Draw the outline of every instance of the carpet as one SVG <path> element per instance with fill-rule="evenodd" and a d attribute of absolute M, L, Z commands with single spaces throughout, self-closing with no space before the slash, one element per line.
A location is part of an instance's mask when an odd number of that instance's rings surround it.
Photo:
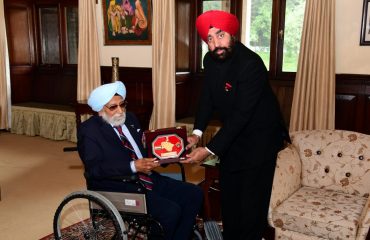
<path fill-rule="evenodd" d="M 84 221 L 74 224 L 64 229 L 62 229 L 62 232 L 71 231 L 72 231 L 79 228 L 89 220 L 84 220 Z M 41 240 L 55 240 L 54 233 L 52 233 L 40 239 Z"/>
<path fill-rule="evenodd" d="M 65 228 L 66 229 L 62 229 L 62 233 L 65 232 L 71 232 L 76 231 L 83 226 L 86 227 L 86 224 L 90 224 L 88 219 L 84 220 L 84 221 L 77 223 Z M 201 218 L 197 218 L 197 228 L 202 236 L 203 237 L 205 236 L 203 219 Z M 70 234 L 72 235 L 63 238 L 63 240 L 67 240 L 72 239 L 74 240 L 79 239 L 86 239 L 82 237 L 83 236 L 78 237 L 78 234 Z M 105 234 L 107 235 L 99 235 L 98 239 L 104 240 L 107 239 L 112 239 L 112 232 L 109 232 Z M 40 239 L 41 240 L 55 240 L 54 234 L 52 233 Z M 143 234 L 139 233 L 135 240 L 147 240 L 148 238 Z M 133 240 L 133 234 L 136 233 L 134 229 L 130 228 L 130 230 L 128 234 L 128 239 Z M 127 230 L 128 226 L 127 223 L 125 222 L 126 228 Z M 156 240 L 158 238 L 158 234 L 157 236 Z M 142 230 L 145 231 L 145 228 Z M 220 224 L 219 222 L 216 224 Z"/>
<path fill-rule="evenodd" d="M 107 226 L 107 224 L 102 223 L 101 226 L 103 227 L 97 227 L 102 230 L 98 232 L 98 236 L 95 232 L 91 222 L 89 218 L 85 220 L 77 223 L 63 229 L 62 228 L 62 232 L 63 240 L 70 240 L 83 239 L 87 238 L 85 236 L 91 235 L 96 236 L 96 239 L 113 239 L 113 237 L 115 233 L 112 228 L 113 226 L 112 224 L 108 224 L 111 226 Z M 41 239 L 44 240 L 54 240 L 54 234 L 51 234 Z"/>
<path fill-rule="evenodd" d="M 108 239 L 114 239 L 115 233 L 112 222 L 110 221 L 99 221 L 100 223 L 98 228 L 100 229 L 97 236 L 96 233 L 93 229 L 94 229 L 90 220 L 91 219 L 86 219 L 86 220 L 76 223 L 66 228 L 62 229 L 63 240 L 67 240 L 86 239 L 86 234 L 90 234 L 96 236 L 92 239 L 99 239 L 103 240 Z M 54 234 L 52 233 L 40 239 L 41 240 L 55 240 Z M 139 233 L 135 240 L 146 240 L 147 238 L 143 233 Z M 128 238 L 131 239 L 135 231 L 132 227 L 128 233 Z M 83 233 L 81 229 L 92 229 L 90 231 Z M 126 230 L 128 226 L 125 221 Z M 145 231 L 145 227 L 143 227 L 142 230 Z"/>

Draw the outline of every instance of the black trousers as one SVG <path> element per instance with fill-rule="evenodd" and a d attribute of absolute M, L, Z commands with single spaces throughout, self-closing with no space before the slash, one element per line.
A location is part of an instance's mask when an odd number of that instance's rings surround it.
<path fill-rule="evenodd" d="M 154 219 L 160 222 L 164 230 L 165 239 L 188 240 L 193 232 L 193 227 L 195 223 L 196 217 L 200 209 L 203 202 L 203 193 L 201 187 L 189 183 L 178 181 L 164 176 L 160 176 L 156 172 L 151 175 L 154 184 L 153 186 L 153 190 L 146 193 L 147 201 L 148 213 L 152 215 Z"/>
<path fill-rule="evenodd" d="M 273 178 L 275 167 L 275 162 L 267 163 L 262 166 L 254 166 L 253 168 L 237 172 L 228 173 L 222 172 L 220 177 L 221 191 L 221 207 L 224 235 L 224 240 L 261 240 L 263 233 L 267 226 L 267 218 Z"/>

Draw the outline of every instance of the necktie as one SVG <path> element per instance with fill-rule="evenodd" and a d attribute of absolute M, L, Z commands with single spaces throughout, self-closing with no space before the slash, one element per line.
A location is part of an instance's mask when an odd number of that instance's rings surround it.
<path fill-rule="evenodd" d="M 115 127 L 119 133 L 119 136 L 124 147 L 125 147 L 130 150 L 130 155 L 131 159 L 135 161 L 136 160 L 138 159 L 133 147 L 127 138 L 124 134 L 121 126 L 115 126 Z M 140 180 L 144 185 L 147 190 L 152 190 L 153 184 L 152 179 L 147 174 L 138 172 L 138 175 Z"/>

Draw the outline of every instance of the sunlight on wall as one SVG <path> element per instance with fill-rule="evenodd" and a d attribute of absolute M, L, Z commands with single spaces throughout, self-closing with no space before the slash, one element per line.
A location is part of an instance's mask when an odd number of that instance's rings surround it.
<path fill-rule="evenodd" d="M 336 73 L 366 74 L 370 74 L 370 68 L 369 64 L 370 60 L 370 46 L 360 46 L 361 16 L 362 16 L 363 0 L 354 0 L 350 1 L 344 0 L 336 0 L 336 29 L 335 27 L 336 34 Z"/>

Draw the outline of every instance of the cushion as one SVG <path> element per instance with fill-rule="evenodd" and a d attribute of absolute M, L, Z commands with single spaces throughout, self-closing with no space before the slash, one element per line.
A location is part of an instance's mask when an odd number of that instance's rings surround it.
<path fill-rule="evenodd" d="M 303 186 L 308 186 L 318 188 L 324 188 L 349 194 L 353 194 L 365 197 L 369 197 L 370 187 L 369 183 L 370 181 L 370 153 L 370 136 L 354 132 L 341 130 L 317 130 L 315 131 L 305 131 L 292 133 L 293 145 L 296 146 L 302 162 L 302 169 L 301 182 Z"/>
<path fill-rule="evenodd" d="M 327 239 L 342 239 L 355 238 L 362 211 L 366 203 L 367 199 L 363 197 L 334 191 L 309 187 L 303 187 L 272 211 L 272 219 L 276 227 L 302 233 L 308 235 L 315 236 Z"/>

